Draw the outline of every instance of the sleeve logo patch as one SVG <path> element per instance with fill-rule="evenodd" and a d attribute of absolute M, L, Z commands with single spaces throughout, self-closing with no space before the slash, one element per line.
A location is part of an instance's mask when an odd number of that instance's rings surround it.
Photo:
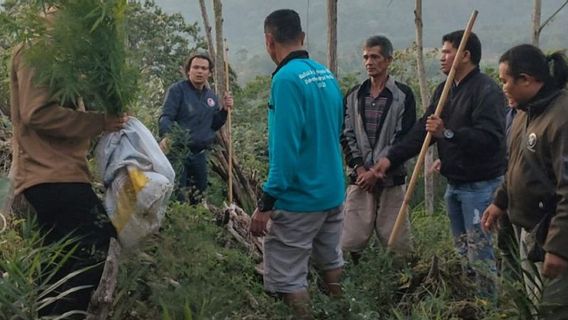
<path fill-rule="evenodd" d="M 210 107 L 214 107 L 216 104 L 213 98 L 208 98 L 207 101 L 208 106 Z"/>

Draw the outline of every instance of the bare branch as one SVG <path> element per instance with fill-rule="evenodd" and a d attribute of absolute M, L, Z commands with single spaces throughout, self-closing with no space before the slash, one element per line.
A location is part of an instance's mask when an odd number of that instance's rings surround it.
<path fill-rule="evenodd" d="M 541 25 L 539 29 L 539 34 L 545 26 L 552 21 L 555 16 L 567 5 L 568 5 L 568 0 L 566 0 L 549 18 Z"/>

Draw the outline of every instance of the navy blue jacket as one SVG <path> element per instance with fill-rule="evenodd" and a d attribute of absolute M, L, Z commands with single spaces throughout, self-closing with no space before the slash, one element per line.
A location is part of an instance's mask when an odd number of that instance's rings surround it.
<path fill-rule="evenodd" d="M 159 135 L 163 136 L 171 131 L 173 124 L 177 123 L 180 127 L 189 131 L 191 139 L 189 143 L 189 147 L 193 153 L 199 152 L 209 147 L 214 141 L 216 131 L 220 129 L 224 124 L 227 118 L 227 112 L 222 109 L 215 94 L 208 87 L 201 90 L 196 89 L 189 80 L 183 80 L 172 85 L 167 91 L 159 121 Z"/>

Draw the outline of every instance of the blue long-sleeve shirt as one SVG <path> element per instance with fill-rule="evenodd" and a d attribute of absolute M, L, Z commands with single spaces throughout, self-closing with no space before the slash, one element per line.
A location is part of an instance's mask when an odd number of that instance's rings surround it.
<path fill-rule="evenodd" d="M 269 140 L 269 171 L 267 180 L 263 187 L 263 191 L 275 200 L 274 208 L 295 212 L 313 212 L 327 210 L 341 205 L 344 199 L 344 179 L 341 154 L 340 137 L 343 121 L 343 110 L 342 95 L 336 80 L 331 72 L 319 63 L 309 59 L 305 50 L 292 53 L 282 62 L 273 76 L 268 114 Z"/>
<path fill-rule="evenodd" d="M 173 124 L 176 123 L 182 128 L 190 131 L 190 139 L 189 146 L 192 152 L 198 152 L 209 147 L 214 141 L 216 131 L 220 129 L 225 123 L 227 116 L 227 112 L 222 110 L 217 97 L 212 90 L 205 88 L 201 90 L 196 89 L 187 79 L 173 84 L 167 91 L 164 102 L 161 115 L 159 119 L 159 135 L 163 136 L 171 131 Z"/>

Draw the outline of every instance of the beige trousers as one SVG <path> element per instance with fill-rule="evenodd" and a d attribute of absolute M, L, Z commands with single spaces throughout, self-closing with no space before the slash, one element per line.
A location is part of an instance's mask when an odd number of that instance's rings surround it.
<path fill-rule="evenodd" d="M 367 246 L 368 242 L 371 237 L 374 230 L 381 244 L 386 247 L 393 227 L 404 198 L 405 192 L 405 185 L 384 188 L 378 192 L 369 193 L 363 190 L 356 185 L 349 185 L 347 191 L 346 200 L 344 208 L 344 226 L 341 241 L 342 250 L 353 252 L 360 252 Z M 393 250 L 398 253 L 404 254 L 409 252 L 412 248 L 410 232 L 410 224 L 408 215 L 402 227 L 399 237 L 393 246 Z"/>

